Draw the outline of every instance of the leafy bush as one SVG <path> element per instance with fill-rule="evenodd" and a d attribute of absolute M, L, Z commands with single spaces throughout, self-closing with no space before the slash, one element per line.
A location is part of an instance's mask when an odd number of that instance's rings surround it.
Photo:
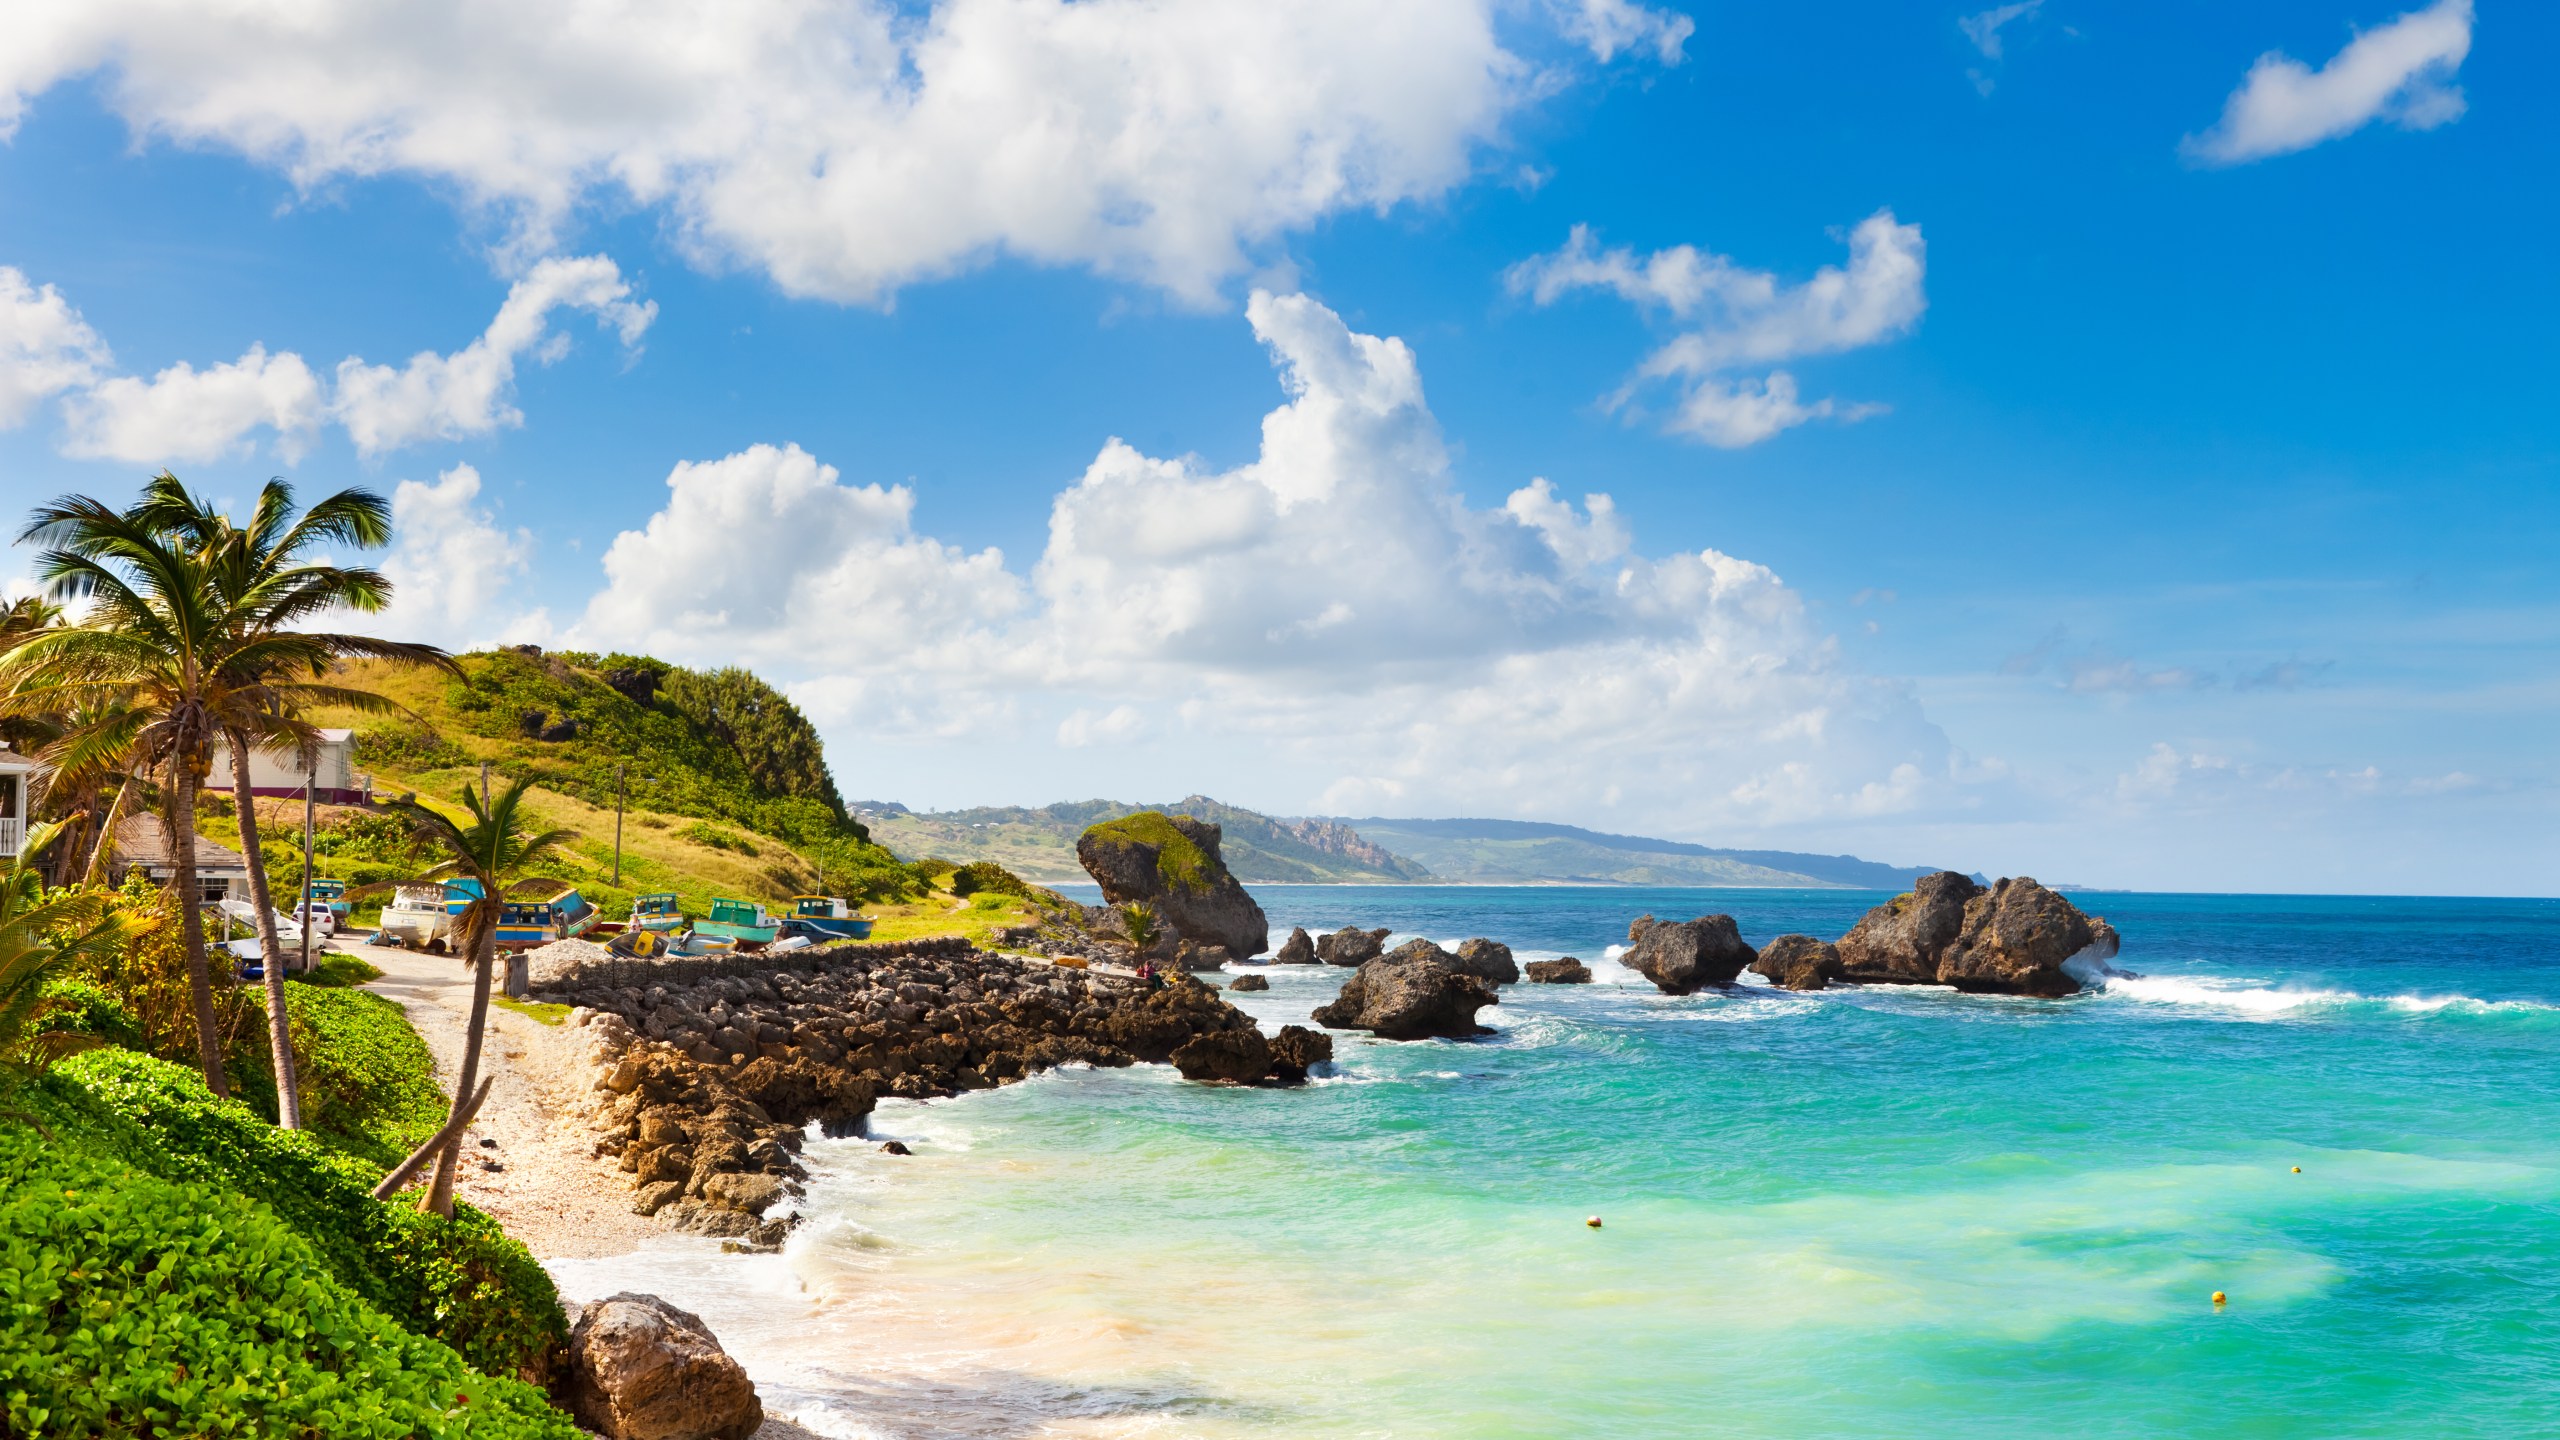
<path fill-rule="evenodd" d="M 266 1209 L 219 1187 L 131 1173 L 100 1157 L 42 1143 L 23 1127 L 0 1130 L 0 1434 L 83 1440 L 87 1437 L 248 1435 L 515 1440 L 574 1440 L 582 1433 L 526 1383 L 476 1374 L 449 1348 L 415 1335 L 353 1293 L 303 1238 Z"/>
<path fill-rule="evenodd" d="M 215 1101 L 193 1072 L 128 1051 L 107 1048 L 76 1057 L 24 1092 L 25 1101 L 58 1133 L 99 1155 L 176 1184 L 255 1196 L 297 1233 L 345 1288 L 414 1333 L 441 1341 L 483 1372 L 543 1381 L 567 1336 L 556 1289 L 537 1261 L 484 1214 L 459 1204 L 451 1221 L 369 1195 L 381 1169 L 327 1149 L 313 1133 L 279 1131 L 239 1101 Z"/>
<path fill-rule="evenodd" d="M 369 726 L 355 736 L 354 757 L 359 764 L 407 773 L 458 766 L 470 763 L 468 754 L 426 725 L 395 723 Z"/>
<path fill-rule="evenodd" d="M 734 833 L 706 823 L 698 821 L 674 832 L 676 837 L 714 849 L 742 854 L 752 857 L 761 853 L 753 843 Z"/>
<path fill-rule="evenodd" d="M 983 892 L 1029 898 L 1032 889 L 1029 885 L 1004 867 L 991 861 L 976 861 L 961 866 L 953 873 L 949 889 L 954 896 L 967 897 Z"/>
<path fill-rule="evenodd" d="M 94 1036 L 108 1044 L 138 1049 L 143 1041 L 141 1031 L 116 994 L 94 980 L 72 974 L 54 979 L 45 984 L 32 1033 L 41 1034 L 65 1033 Z"/>
<path fill-rule="evenodd" d="M 312 985 L 290 979 L 285 988 L 300 1081 L 304 1123 L 334 1147 L 388 1168 L 438 1129 L 444 1118 L 447 1100 L 433 1078 L 433 1059 L 394 1002 L 364 990 Z"/>

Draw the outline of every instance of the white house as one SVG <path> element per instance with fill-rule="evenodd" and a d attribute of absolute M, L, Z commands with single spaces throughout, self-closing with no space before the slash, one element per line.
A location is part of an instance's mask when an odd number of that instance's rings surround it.
<path fill-rule="evenodd" d="M 370 776 L 354 769 L 354 731 L 347 728 L 320 729 L 315 767 L 306 773 L 301 753 L 292 749 L 255 749 L 250 754 L 251 787 L 256 796 L 301 798 L 307 783 L 312 783 L 316 801 L 332 804 L 363 804 L 370 799 Z M 209 788 L 228 793 L 231 781 L 231 761 L 227 744 L 216 741 Z"/>
<path fill-rule="evenodd" d="M 0 858 L 13 857 L 20 853 L 24 841 L 32 794 L 31 786 L 39 767 L 38 763 L 0 746 Z"/>

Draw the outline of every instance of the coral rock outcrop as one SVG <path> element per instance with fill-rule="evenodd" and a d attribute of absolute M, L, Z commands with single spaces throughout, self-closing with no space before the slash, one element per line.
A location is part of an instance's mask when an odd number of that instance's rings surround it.
<path fill-rule="evenodd" d="M 1346 983 L 1336 999 L 1312 1013 L 1315 1021 L 1332 1029 L 1366 1029 L 1384 1039 L 1469 1038 L 1491 1032 L 1474 1019 L 1482 1006 L 1500 1003 L 1494 986 L 1462 968 L 1455 957 L 1426 940 L 1415 940 L 1387 955 L 1365 963 Z"/>
<path fill-rule="evenodd" d="M 1568 956 L 1555 960 L 1529 962 L 1525 968 L 1528 981 L 1533 983 L 1554 984 L 1586 984 L 1591 982 L 1592 974 L 1587 965 L 1576 957 Z"/>
<path fill-rule="evenodd" d="M 1766 978 L 1779 988 L 1801 991 L 1823 990 L 1833 981 L 1843 977 L 1845 970 L 1836 946 L 1808 935 L 1792 934 L 1779 936 L 1762 949 L 1749 970 Z"/>
<path fill-rule="evenodd" d="M 698 1317 L 655 1296 L 625 1292 L 581 1308 L 567 1342 L 568 1364 L 562 1387 L 580 1424 L 613 1440 L 748 1440 L 764 1423 L 764 1414 L 751 1380 Z"/>
<path fill-rule="evenodd" d="M 1648 978 L 1664 994 L 1685 995 L 1707 986 L 1730 987 L 1757 955 L 1741 938 L 1732 916 L 1717 914 L 1682 922 L 1661 922 L 1648 915 L 1637 918 L 1628 928 L 1629 948 L 1621 962 Z"/>
<path fill-rule="evenodd" d="M 1204 946 L 1222 946 L 1234 956 L 1253 957 L 1268 949 L 1268 926 L 1264 912 L 1224 864 L 1220 851 L 1222 831 L 1215 823 L 1150 811 L 1091 826 L 1078 838 L 1076 855 L 1111 905 L 1146 904 L 1157 910 L 1180 938 Z"/>

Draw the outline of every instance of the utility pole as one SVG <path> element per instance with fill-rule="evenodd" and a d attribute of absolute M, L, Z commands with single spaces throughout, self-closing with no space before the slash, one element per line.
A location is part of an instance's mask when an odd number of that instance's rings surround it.
<path fill-rule="evenodd" d="M 617 798 L 613 884 L 619 888 L 622 863 L 624 812 L 627 802 L 627 790 L 624 765 L 619 763 L 616 768 Z"/>
<path fill-rule="evenodd" d="M 491 791 L 491 762 L 484 759 L 480 764 L 480 783 L 481 799 L 484 809 L 494 803 Z"/>
<path fill-rule="evenodd" d="M 313 861 L 316 771 L 316 751 L 307 750 L 303 758 L 306 766 L 304 846 L 304 870 L 299 921 L 301 930 L 300 945 L 300 971 L 307 974 L 311 968 L 311 938 L 314 921 L 313 908 Z"/>

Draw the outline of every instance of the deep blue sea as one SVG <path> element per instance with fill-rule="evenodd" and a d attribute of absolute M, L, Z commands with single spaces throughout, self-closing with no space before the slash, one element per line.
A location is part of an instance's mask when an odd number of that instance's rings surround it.
<path fill-rule="evenodd" d="M 2560 1436 L 2560 901 L 2099 894 L 2073 897 L 2120 928 L 2131 979 L 2064 1001 L 1970 997 L 1928 987 L 1661 996 L 1609 959 L 1632 917 L 1732 913 L 1755 944 L 1791 930 L 1835 938 L 1882 895 L 1809 891 L 1255 887 L 1276 928 L 1365 924 L 1449 942 L 1487 934 L 1530 959 L 1571 953 L 1594 963 L 1597 985 L 1506 987 L 1488 1039 L 1399 1045 L 1342 1035 L 1334 1073 L 1296 1092 L 1191 1086 L 1160 1067 L 1063 1073 L 954 1101 L 884 1106 L 873 1128 L 916 1149 L 898 1160 L 861 1141 L 814 1141 L 810 1220 L 782 1257 L 728 1257 L 691 1245 L 557 1269 L 570 1293 L 651 1287 L 699 1306 L 758 1374 L 772 1408 L 830 1436 L 1500 1437 Z M 1345 972 L 1281 966 L 1268 993 L 1235 997 L 1269 1027 L 1305 1020 Z"/>

